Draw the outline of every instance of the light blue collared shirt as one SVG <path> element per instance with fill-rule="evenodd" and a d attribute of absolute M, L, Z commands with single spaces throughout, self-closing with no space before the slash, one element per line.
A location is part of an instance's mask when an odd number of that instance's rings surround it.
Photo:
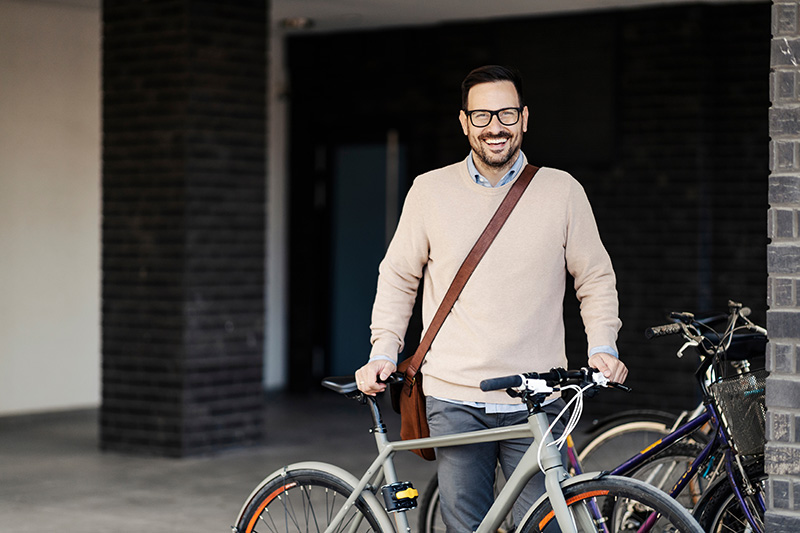
<path fill-rule="evenodd" d="M 474 163 L 473 156 L 474 152 L 470 150 L 470 153 L 466 159 L 470 176 L 479 184 L 485 187 L 489 188 L 493 187 L 487 178 L 481 175 Z M 494 187 L 500 187 L 507 184 L 512 181 L 517 174 L 521 171 L 524 160 L 522 152 L 520 152 L 515 162 L 510 169 Z"/>

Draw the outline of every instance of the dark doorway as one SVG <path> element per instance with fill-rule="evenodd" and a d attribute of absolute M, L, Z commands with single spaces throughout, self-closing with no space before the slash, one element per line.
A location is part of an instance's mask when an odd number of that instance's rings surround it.
<path fill-rule="evenodd" d="M 395 130 L 404 148 L 403 188 L 418 174 L 465 158 L 469 149 L 457 122 L 461 80 L 473 67 L 493 63 L 515 66 L 524 75 L 531 118 L 523 149 L 533 164 L 563 168 L 574 175 L 586 190 L 617 273 L 623 326 L 618 345 L 631 370 L 630 380 L 641 406 L 679 409 L 694 404 L 694 383 L 685 378 L 696 362 L 674 357 L 677 346 L 644 340 L 643 329 L 662 322 L 667 311 L 720 312 L 731 298 L 752 307 L 754 321 L 764 324 L 766 287 L 767 129 L 770 8 L 768 4 L 695 5 L 438 26 L 433 28 L 292 37 L 288 45 L 292 84 L 291 183 L 291 383 L 296 389 L 315 385 L 323 372 L 343 370 L 335 353 L 332 313 L 344 306 L 355 321 L 369 320 L 365 293 L 337 294 L 331 282 L 337 271 L 334 248 L 351 249 L 346 270 L 365 272 L 373 284 L 381 254 L 375 246 L 359 246 L 362 236 L 341 234 L 336 245 L 331 230 L 338 208 L 335 157 L 342 147 L 383 146 L 388 130 Z M 566 290 L 567 345 L 572 363 L 585 364 L 585 337 L 570 287 Z M 358 336 L 342 350 L 367 351 L 368 323 L 342 326 L 342 334 Z M 627 408 L 628 397 L 610 394 L 599 408 L 609 411 Z M 371 211 L 362 198 L 359 209 Z"/>

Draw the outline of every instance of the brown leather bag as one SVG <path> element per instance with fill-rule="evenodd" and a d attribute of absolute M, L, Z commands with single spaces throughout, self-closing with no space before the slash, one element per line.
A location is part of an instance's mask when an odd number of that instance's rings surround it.
<path fill-rule="evenodd" d="M 526 188 L 539 168 L 528 164 L 507 194 L 478 240 L 469 253 L 462 264 L 413 356 L 401 362 L 396 369 L 405 375 L 402 384 L 390 387 L 393 408 L 401 414 L 401 428 L 400 435 L 402 440 L 410 440 L 430 436 L 426 413 L 426 404 L 422 386 L 422 374 L 419 369 L 438 331 L 451 310 L 467 281 L 508 217 Z M 435 453 L 433 449 L 414 449 L 414 453 L 427 460 L 435 460 Z"/>

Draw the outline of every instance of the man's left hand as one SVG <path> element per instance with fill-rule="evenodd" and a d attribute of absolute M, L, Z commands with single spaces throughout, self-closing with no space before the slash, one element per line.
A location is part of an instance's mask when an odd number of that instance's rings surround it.
<path fill-rule="evenodd" d="M 611 381 L 623 384 L 627 376 L 628 370 L 626 366 L 615 356 L 605 353 L 598 353 L 591 356 L 588 361 L 590 366 L 600 371 Z"/>

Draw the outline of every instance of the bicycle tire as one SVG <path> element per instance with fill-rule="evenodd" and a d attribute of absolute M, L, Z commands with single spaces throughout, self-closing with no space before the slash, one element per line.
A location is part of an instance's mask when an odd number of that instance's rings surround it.
<path fill-rule="evenodd" d="M 234 531 L 240 533 L 306 533 L 310 531 L 325 531 L 330 521 L 340 509 L 352 492 L 352 485 L 337 475 L 322 470 L 307 468 L 286 471 L 275 475 L 264 483 L 249 500 L 242 513 Z M 337 531 L 345 531 L 363 533 L 383 531 L 376 511 L 361 496 L 351 508 Z"/>
<path fill-rule="evenodd" d="M 419 522 L 418 527 L 420 532 L 427 533 L 443 533 L 446 529 L 442 520 L 439 505 L 439 496 L 438 475 L 434 474 L 423 492 L 419 507 Z"/>
<path fill-rule="evenodd" d="M 587 528 L 578 527 L 579 533 L 597 533 L 600 522 L 605 523 L 611 533 L 615 533 L 638 530 L 652 511 L 659 513 L 658 521 L 650 531 L 660 533 L 704 533 L 699 525 L 684 507 L 661 491 L 639 480 L 617 476 L 606 476 L 598 478 L 580 480 L 562 486 L 563 494 L 574 517 L 586 510 L 586 504 L 593 501 L 597 503 L 597 508 L 603 510 L 603 515 Z M 543 499 L 526 516 L 520 529 L 519 533 L 554 533 L 560 531 L 548 499 Z"/>
<path fill-rule="evenodd" d="M 698 444 L 690 442 L 680 442 L 647 460 L 635 470 L 625 475 L 641 480 L 669 494 L 673 487 L 683 476 L 697 457 L 701 454 L 704 448 Z M 713 480 L 704 478 L 700 470 L 676 498 L 688 510 L 694 509 Z"/>
<path fill-rule="evenodd" d="M 580 454 L 578 458 L 585 470 L 598 471 L 612 468 L 640 452 L 642 448 L 669 433 L 675 417 L 667 413 L 647 411 L 634 411 L 616 416 L 609 426 L 594 437 Z M 419 509 L 419 530 L 423 533 L 442 533 L 446 530 L 439 509 L 439 500 L 438 477 L 434 474 L 423 494 Z M 667 453 L 676 460 L 694 459 L 702 450 L 702 446 L 691 443 L 674 446 L 644 463 L 636 472 L 644 473 L 643 468 L 659 458 L 665 458 Z M 513 520 L 509 517 L 504 521 L 503 530 L 510 531 L 513 527 Z M 702 495 L 702 491 L 690 493 L 694 504 Z M 618 461 L 611 463 L 610 453 L 605 449 L 612 450 L 615 457 L 619 457 Z M 592 457 L 593 452 L 604 459 L 599 461 Z M 682 474 L 688 468 L 688 464 L 681 470 Z M 645 421 L 638 417 L 649 417 Z"/>
<path fill-rule="evenodd" d="M 420 532 L 427 533 L 446 533 L 446 527 L 442 518 L 439 506 L 440 493 L 438 483 L 438 476 L 435 472 L 427 486 L 420 501 L 419 510 L 419 521 L 418 526 Z M 501 525 L 498 529 L 498 533 L 505 533 L 514 531 L 513 518 L 513 513 L 509 512 Z M 503 481 L 498 477 L 503 475 L 498 466 L 496 474 L 495 495 L 500 491 L 497 481 Z"/>
<path fill-rule="evenodd" d="M 672 422 L 664 421 L 663 419 L 653 420 L 644 419 L 624 420 L 604 430 L 596 435 L 589 441 L 581 446 L 578 458 L 583 471 L 597 471 L 610 470 L 636 454 L 655 441 L 670 433 Z"/>
<path fill-rule="evenodd" d="M 706 532 L 713 533 L 724 533 L 753 532 L 752 528 L 748 522 L 730 484 L 727 479 L 720 479 L 718 483 L 709 488 L 707 496 L 695 511 L 695 516 Z M 764 511 L 758 501 L 759 496 L 764 502 L 767 475 L 765 474 L 763 461 L 757 461 L 746 466 L 745 471 L 750 482 L 756 490 L 756 494 L 744 496 L 745 502 L 757 520 L 760 528 L 764 532 Z"/>

